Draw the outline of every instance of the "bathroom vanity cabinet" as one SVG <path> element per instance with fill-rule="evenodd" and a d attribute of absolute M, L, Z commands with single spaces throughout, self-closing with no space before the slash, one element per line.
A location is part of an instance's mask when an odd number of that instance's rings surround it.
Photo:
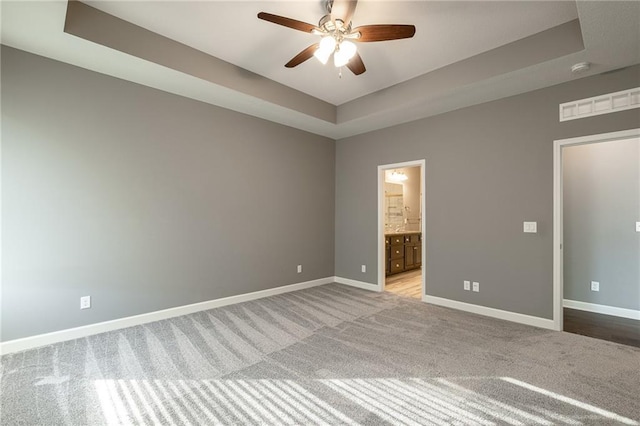
<path fill-rule="evenodd" d="M 415 269 L 420 268 L 422 264 L 422 234 L 419 232 L 407 232 L 403 233 L 385 234 L 385 245 L 386 275 L 391 275 Z"/>

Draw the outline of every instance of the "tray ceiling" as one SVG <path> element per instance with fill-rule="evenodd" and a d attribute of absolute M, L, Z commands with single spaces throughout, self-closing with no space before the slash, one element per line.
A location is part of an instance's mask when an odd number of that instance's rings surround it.
<path fill-rule="evenodd" d="M 320 1 L 112 1 L 86 2 L 96 13 L 68 15 L 66 1 L 2 1 L 2 43 L 43 56 L 330 137 L 339 138 L 380 128 L 638 63 L 640 59 L 640 2 L 508 1 L 358 1 L 353 25 L 388 23 L 414 24 L 417 29 L 414 39 L 357 44 L 368 71 L 357 78 L 345 69 L 341 79 L 333 65 L 322 65 L 313 58 L 292 70 L 282 65 L 319 37 L 258 20 L 257 12 L 266 11 L 315 24 L 324 13 Z M 589 61 L 595 65 L 586 74 L 572 75 L 568 67 L 579 61 Z M 115 30 L 121 23 L 131 25 L 124 31 Z M 102 22 L 89 22 L 90 15 Z"/>

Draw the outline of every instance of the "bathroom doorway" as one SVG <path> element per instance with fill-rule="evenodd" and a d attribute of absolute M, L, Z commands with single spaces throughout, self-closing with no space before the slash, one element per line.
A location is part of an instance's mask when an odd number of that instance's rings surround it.
<path fill-rule="evenodd" d="M 426 247 L 425 229 L 424 160 L 418 160 L 378 166 L 378 248 L 379 260 L 378 281 L 379 291 L 388 291 L 402 296 L 422 300 L 425 293 Z"/>

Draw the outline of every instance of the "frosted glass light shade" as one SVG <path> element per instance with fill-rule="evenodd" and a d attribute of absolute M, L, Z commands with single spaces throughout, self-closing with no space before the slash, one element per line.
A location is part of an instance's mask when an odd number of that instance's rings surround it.
<path fill-rule="evenodd" d="M 323 64 L 327 63 L 329 58 L 334 51 L 335 50 L 336 42 L 335 38 L 331 36 L 327 36 L 322 38 L 319 44 L 319 48 L 314 52 L 314 56 Z"/>
<path fill-rule="evenodd" d="M 336 51 L 334 55 L 334 65 L 337 67 L 341 67 L 347 64 L 352 57 L 356 54 L 357 49 L 355 44 L 349 41 L 344 40 L 340 43 L 339 47 Z"/>
<path fill-rule="evenodd" d="M 389 180 L 397 182 L 402 182 L 408 180 L 408 177 L 403 172 L 399 172 L 396 171 L 392 172 L 389 178 Z"/>

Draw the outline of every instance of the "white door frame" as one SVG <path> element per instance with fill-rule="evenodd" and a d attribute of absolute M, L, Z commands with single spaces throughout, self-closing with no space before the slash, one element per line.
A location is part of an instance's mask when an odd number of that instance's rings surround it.
<path fill-rule="evenodd" d="M 425 159 L 382 165 L 378 165 L 378 282 L 377 291 L 382 292 L 385 287 L 385 240 L 384 236 L 385 230 L 384 205 L 384 194 L 385 170 L 419 166 L 420 170 L 421 190 L 422 194 L 421 201 L 421 209 L 422 257 L 421 262 L 422 266 L 421 281 L 421 300 L 426 293 L 426 275 L 425 271 L 426 259 L 426 195 L 425 168 Z"/>
<path fill-rule="evenodd" d="M 640 137 L 640 128 L 627 130 L 572 138 L 557 140 L 554 141 L 553 155 L 554 157 L 554 186 L 553 195 L 554 199 L 553 218 L 553 254 L 554 258 L 553 265 L 553 315 L 554 329 L 558 331 L 563 331 L 563 219 L 563 215 L 562 148 L 566 146 L 606 142 Z"/>

